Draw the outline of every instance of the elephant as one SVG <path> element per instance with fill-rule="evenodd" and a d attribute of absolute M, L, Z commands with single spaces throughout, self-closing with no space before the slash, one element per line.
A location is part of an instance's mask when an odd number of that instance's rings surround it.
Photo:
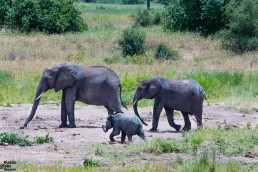
<path fill-rule="evenodd" d="M 205 93 L 203 89 L 198 82 L 190 78 L 185 78 L 173 80 L 160 77 L 147 80 L 142 80 L 139 84 L 135 92 L 133 100 L 133 108 L 135 113 L 140 119 L 144 125 L 147 125 L 139 115 L 137 107 L 137 102 L 143 98 L 148 99 L 154 99 L 153 115 L 152 128 L 149 130 L 154 132 L 157 131 L 158 124 L 161 112 L 164 107 L 169 125 L 175 129 L 176 131 L 180 131 L 181 125 L 175 124 L 174 119 L 174 110 L 181 111 L 184 119 L 185 125 L 182 130 L 186 131 L 191 130 L 191 123 L 189 118 L 189 114 L 193 115 L 196 117 L 198 129 L 202 127 L 202 122 L 203 102 L 204 98 L 206 99 Z"/>
<path fill-rule="evenodd" d="M 109 115 L 107 118 L 106 125 L 102 125 L 103 131 L 106 132 L 110 129 L 113 128 L 113 130 L 110 135 L 110 141 L 113 142 L 115 141 L 113 137 L 120 134 L 120 131 L 122 131 L 121 143 L 123 143 L 125 142 L 125 138 L 127 135 L 129 142 L 132 142 L 132 137 L 133 135 L 137 135 L 141 137 L 141 138 L 145 140 L 145 136 L 143 128 L 143 126 L 140 120 L 137 116 L 129 114 L 124 114 L 120 112 L 117 113 L 113 115 Z"/>
<path fill-rule="evenodd" d="M 75 101 L 80 101 L 92 105 L 104 105 L 108 112 L 108 114 L 112 114 L 115 112 L 122 112 L 120 104 L 127 109 L 126 104 L 122 101 L 121 96 L 122 88 L 121 83 L 117 75 L 114 71 L 109 68 L 102 66 L 88 66 L 90 67 L 67 64 L 61 64 L 56 66 L 47 68 L 46 67 L 44 71 L 39 82 L 31 112 L 29 116 L 26 120 L 23 127 L 27 127 L 27 124 L 31 121 L 34 116 L 38 106 L 42 94 L 50 89 L 54 89 L 56 93 L 62 89 L 61 110 L 61 123 L 60 128 L 66 127 L 71 128 L 75 128 L 75 118 L 74 113 Z M 69 121 L 69 125 L 67 125 L 67 116 Z M 118 87 L 120 88 L 120 94 L 119 96 Z"/>

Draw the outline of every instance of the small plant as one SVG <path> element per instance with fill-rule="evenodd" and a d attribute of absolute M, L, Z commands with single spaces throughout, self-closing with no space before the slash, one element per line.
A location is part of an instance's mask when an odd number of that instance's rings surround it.
<path fill-rule="evenodd" d="M 0 133 L 0 145 L 11 144 L 13 145 L 16 144 L 20 146 L 31 146 L 32 142 L 28 140 L 28 135 L 24 136 L 23 134 L 19 133 L 7 133 L 3 132 L 5 133 Z"/>
<path fill-rule="evenodd" d="M 156 48 L 155 53 L 155 57 L 158 59 L 162 59 L 166 60 L 173 59 L 177 59 L 179 56 L 177 51 L 173 50 L 172 50 L 165 45 L 164 43 L 160 43 Z"/>
<path fill-rule="evenodd" d="M 37 137 L 35 138 L 35 142 L 40 144 L 44 143 L 48 143 L 53 142 L 53 139 L 50 135 L 49 137 L 49 133 L 45 136 L 41 137 Z"/>
<path fill-rule="evenodd" d="M 103 150 L 99 147 L 98 146 L 95 150 L 95 155 L 103 155 Z"/>
<path fill-rule="evenodd" d="M 215 138 L 215 143 L 219 148 L 220 153 L 224 153 L 226 149 L 228 146 L 228 144 L 227 144 L 225 139 L 220 137 L 219 136 L 216 140 Z"/>
<path fill-rule="evenodd" d="M 85 158 L 87 159 L 84 159 L 83 164 L 85 167 L 94 167 L 99 166 L 99 161 L 97 160 L 89 159 Z"/>
<path fill-rule="evenodd" d="M 144 47 L 145 39 L 145 33 L 136 28 L 127 28 L 129 29 L 125 29 L 123 32 L 121 40 L 119 40 L 119 44 L 122 48 L 122 53 L 125 57 L 127 55 L 132 56 L 136 54 L 137 55 L 144 53 L 145 49 Z"/>
<path fill-rule="evenodd" d="M 194 156 L 195 154 L 196 156 L 201 143 L 204 141 L 204 138 L 199 136 L 196 136 L 192 137 L 190 141 L 191 141 L 193 152 Z"/>

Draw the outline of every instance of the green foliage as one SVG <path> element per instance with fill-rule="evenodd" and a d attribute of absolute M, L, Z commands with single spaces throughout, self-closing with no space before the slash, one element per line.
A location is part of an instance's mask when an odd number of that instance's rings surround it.
<path fill-rule="evenodd" d="M 86 167 L 94 167 L 99 166 L 99 161 L 97 160 L 89 159 L 85 158 L 83 162 L 83 165 Z"/>
<path fill-rule="evenodd" d="M 1 80 L 0 84 L 0 88 L 6 87 L 7 86 L 14 80 L 14 76 L 12 72 L 10 71 L 8 71 L 0 69 L 0 82 Z"/>
<path fill-rule="evenodd" d="M 143 149 L 145 150 L 143 151 L 146 151 L 150 153 L 158 154 L 165 153 L 171 153 L 177 150 L 178 148 L 178 144 L 174 141 L 176 140 L 170 140 L 162 139 L 160 138 L 146 144 Z"/>
<path fill-rule="evenodd" d="M 123 2 L 122 0 L 123 4 L 142 4 L 145 2 L 142 0 L 123 0 Z"/>
<path fill-rule="evenodd" d="M 41 136 L 37 137 L 39 136 L 35 137 L 35 142 L 40 144 L 44 143 L 48 143 L 53 142 L 53 139 L 50 135 L 49 137 L 49 133 L 47 134 L 45 135 L 47 136 L 39 137 Z"/>
<path fill-rule="evenodd" d="M 174 60 L 178 58 L 179 56 L 178 52 L 174 50 L 172 50 L 165 45 L 164 43 L 161 43 L 157 45 L 155 52 L 155 57 L 158 59 L 163 59 L 165 60 L 174 59 Z"/>
<path fill-rule="evenodd" d="M 161 13 L 158 12 L 154 13 L 149 11 L 151 10 L 141 10 L 139 11 L 138 11 L 136 15 L 132 15 L 132 18 L 134 22 L 135 27 L 136 26 L 141 26 L 145 27 L 150 26 L 155 24 L 156 25 L 160 24 L 162 19 L 162 17 Z"/>
<path fill-rule="evenodd" d="M 145 27 L 153 24 L 153 16 L 150 12 L 149 10 L 144 10 L 142 11 L 138 11 L 137 14 L 132 16 L 132 18 L 134 22 L 134 23 L 137 27 L 138 25 L 141 26 Z"/>
<path fill-rule="evenodd" d="M 146 37 L 144 32 L 139 30 L 140 29 L 134 28 L 130 28 L 123 30 L 122 38 L 119 40 L 119 44 L 122 48 L 122 53 L 125 57 L 127 55 L 132 56 L 136 54 L 137 55 L 144 53 L 145 50 L 144 45 L 145 41 L 145 37 Z"/>
<path fill-rule="evenodd" d="M 223 16 L 224 8 L 229 0 L 195 0 L 191 1 L 183 0 L 173 0 L 166 8 L 164 15 L 165 15 L 164 20 L 164 28 L 171 31 L 195 31 L 200 32 L 204 35 L 212 34 L 220 30 L 225 27 L 225 22 Z"/>
<path fill-rule="evenodd" d="M 232 0 L 227 6 L 225 15 L 226 15 L 228 20 L 227 29 L 225 29 L 220 33 L 222 45 L 222 47 L 233 51 L 238 53 L 242 53 L 246 51 L 255 50 L 257 49 L 258 45 L 258 6 L 257 1 L 251 0 Z"/>
<path fill-rule="evenodd" d="M 79 12 L 74 8 L 73 1 L 69 0 L 57 1 L 59 0 L 16 0 L 14 1 L 10 0 L 4 1 L 6 0 L 0 0 L 0 9 L 1 13 L 0 22 L 0 26 L 7 26 L 8 28 L 21 30 L 21 32 L 28 33 L 32 31 L 39 31 L 47 33 L 60 33 L 72 31 L 79 31 L 86 30 L 87 26 L 83 22 Z"/>
<path fill-rule="evenodd" d="M 19 133 L 9 133 L 3 132 L 5 133 L 0 133 L 0 145 L 7 144 L 12 144 L 12 145 L 16 144 L 20 146 L 31 146 L 32 142 L 28 140 L 28 136 L 26 135 L 25 137 L 23 134 Z"/>
<path fill-rule="evenodd" d="M 99 156 L 103 155 L 103 151 L 100 147 L 96 147 L 95 151 L 95 155 L 101 155 Z"/>

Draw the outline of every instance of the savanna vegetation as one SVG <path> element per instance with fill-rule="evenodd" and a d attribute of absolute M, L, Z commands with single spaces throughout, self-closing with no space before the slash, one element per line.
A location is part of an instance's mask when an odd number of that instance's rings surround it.
<path fill-rule="evenodd" d="M 190 77 L 195 79 L 203 86 L 209 103 L 224 102 L 226 106 L 235 108 L 243 112 L 251 113 L 258 110 L 258 56 L 257 52 L 258 38 L 257 16 L 258 8 L 257 2 L 251 0 L 213 1 L 193 1 L 175 0 L 170 3 L 164 0 L 157 4 L 152 2 L 150 11 L 144 11 L 147 5 L 123 5 L 119 2 L 114 4 L 76 2 L 73 6 L 67 7 L 64 12 L 72 11 L 71 16 L 63 16 L 60 23 L 51 15 L 36 23 L 31 22 L 35 18 L 42 19 L 42 13 L 39 1 L 32 1 L 39 4 L 31 4 L 29 0 L 19 2 L 34 7 L 29 9 L 39 12 L 26 11 L 21 19 L 7 4 L 14 1 L 0 1 L 0 46 L 0 104 L 4 105 L 32 103 L 39 80 L 44 68 L 62 63 L 70 63 L 80 65 L 104 65 L 112 68 L 119 76 L 122 82 L 123 88 L 122 96 L 128 105 L 132 104 L 133 95 L 139 81 L 159 76 L 171 78 Z M 227 156 L 243 156 L 247 153 L 256 150 L 258 141 L 257 128 L 240 130 L 231 128 L 227 130 L 207 129 L 185 134 L 183 140 L 154 140 L 141 144 L 115 148 L 110 145 L 90 146 L 90 151 L 101 158 L 111 158 L 113 164 L 118 164 L 120 166 L 100 167 L 99 159 L 85 158 L 84 163 L 86 167 L 63 167 L 59 165 L 41 167 L 31 164 L 19 164 L 17 170 L 32 171 L 39 169 L 47 171 L 178 171 L 256 171 L 255 167 L 244 165 L 240 165 L 234 162 L 223 163 L 216 160 L 216 155 Z M 22 142 L 19 134 L 9 135 L 3 132 L 0 136 L 1 143 L 22 144 L 31 144 L 27 137 L 21 136 Z M 144 158 L 151 154 L 164 159 L 167 155 L 176 157 L 172 163 L 148 163 Z M 130 160 L 133 155 L 140 156 L 145 164 L 125 170 L 122 161 Z M 42 98 L 41 102 L 61 101 L 61 93 L 56 93 L 52 90 L 47 92 Z M 53 142 L 52 138 L 48 136 L 35 138 L 36 143 Z M 152 105 L 152 101 L 140 101 L 140 106 Z M 189 161 L 180 157 L 181 153 L 189 155 Z M 136 37 L 135 45 L 127 46 L 132 38 L 135 42 Z M 17 4 L 12 8 L 23 10 Z M 133 4 L 128 1 L 122 1 L 126 4 Z M 9 7 L 4 9 L 3 3 Z M 8 14 L 6 18 L 3 18 L 4 14 Z M 37 14 L 40 16 L 34 16 L 30 14 Z M 216 23 L 216 28 L 211 23 Z M 115 157 L 114 152 L 119 152 Z M 69 21 L 74 25 L 68 25 Z M 45 9 L 52 9 L 46 6 Z M 216 17 L 211 19 L 211 15 Z"/>

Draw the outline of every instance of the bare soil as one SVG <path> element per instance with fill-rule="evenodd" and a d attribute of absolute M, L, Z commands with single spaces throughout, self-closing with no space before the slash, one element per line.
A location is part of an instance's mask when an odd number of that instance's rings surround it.
<path fill-rule="evenodd" d="M 82 160 L 87 154 L 87 146 L 96 144 L 109 144 L 109 135 L 111 131 L 104 133 L 101 126 L 105 124 L 107 113 L 106 109 L 104 107 L 92 106 L 82 106 L 76 105 L 76 109 L 75 111 L 77 128 L 57 128 L 60 124 L 60 106 L 54 103 L 50 104 L 40 105 L 33 120 L 29 123 L 27 128 L 23 129 L 19 129 L 23 124 L 30 112 L 32 105 L 28 104 L 18 105 L 12 105 L 12 107 L 8 107 L 0 106 L 0 132 L 24 132 L 24 134 L 29 135 L 30 140 L 34 140 L 35 136 L 45 136 L 47 133 L 54 138 L 54 143 L 36 144 L 35 142 L 32 146 L 22 147 L 16 145 L 0 146 L 0 165 L 3 161 L 12 160 L 37 164 L 50 164 L 61 163 L 66 166 L 82 164 Z M 249 121 L 254 128 L 258 122 L 258 111 L 251 114 L 244 114 L 239 112 L 235 109 L 223 107 L 223 104 L 204 105 L 204 115 L 203 117 L 204 127 L 211 128 L 215 128 L 219 125 L 223 125 L 224 122 L 240 127 L 244 127 Z M 138 109 L 141 115 L 149 125 L 144 127 L 145 133 L 147 139 L 160 138 L 174 138 L 178 139 L 182 138 L 182 135 L 169 126 L 169 125 L 163 111 L 159 123 L 158 132 L 149 132 L 152 120 L 152 107 L 147 107 Z M 239 157 L 237 158 L 231 157 L 237 161 L 258 163 L 258 157 L 252 158 Z M 184 123 L 182 115 L 177 113 L 175 116 L 175 122 L 183 127 Z M 134 144 L 137 144 L 143 141 L 137 136 L 133 136 Z M 190 119 L 192 123 L 192 129 L 196 129 L 196 123 L 192 115 Z M 133 113 L 132 107 L 128 110 L 124 110 L 125 113 Z M 114 138 L 119 141 L 120 137 Z"/>

